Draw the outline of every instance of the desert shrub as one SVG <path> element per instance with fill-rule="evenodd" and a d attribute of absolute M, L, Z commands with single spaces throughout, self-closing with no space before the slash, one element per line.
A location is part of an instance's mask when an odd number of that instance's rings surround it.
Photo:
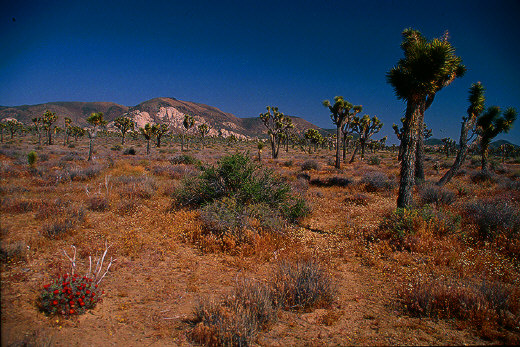
<path fill-rule="evenodd" d="M 76 152 L 70 152 L 61 157 L 60 160 L 62 162 L 68 162 L 80 159 L 82 157 Z"/>
<path fill-rule="evenodd" d="M 280 306 L 289 309 L 307 309 L 313 307 L 325 307 L 331 304 L 334 298 L 335 293 L 335 289 L 331 278 L 324 267 L 317 261 L 313 259 L 303 259 L 294 261 L 282 260 L 277 265 L 271 282 L 273 286 L 276 299 Z"/>
<path fill-rule="evenodd" d="M 11 244 L 2 244 L 0 248 L 0 261 L 9 264 L 15 262 L 22 262 L 27 260 L 27 244 L 20 242 L 16 242 Z"/>
<path fill-rule="evenodd" d="M 93 279 L 85 276 L 81 277 L 77 275 L 71 276 L 66 274 L 59 277 L 50 283 L 45 285 L 39 297 L 38 304 L 41 311 L 47 314 L 52 315 L 58 314 L 67 316 L 84 314 L 89 309 L 94 308 L 101 298 L 102 292 Z"/>
<path fill-rule="evenodd" d="M 69 176 L 72 181 L 87 181 L 94 178 L 100 174 L 101 170 L 101 166 L 95 165 L 84 168 L 82 168 L 78 167 L 74 168 L 69 171 Z"/>
<path fill-rule="evenodd" d="M 320 168 L 320 166 L 318 162 L 313 160 L 307 160 L 302 163 L 301 168 L 302 171 L 319 170 Z"/>
<path fill-rule="evenodd" d="M 385 173 L 377 171 L 373 171 L 365 174 L 360 182 L 365 185 L 365 189 L 370 192 L 384 191 L 393 189 L 395 184 Z"/>
<path fill-rule="evenodd" d="M 53 239 L 61 237 L 66 234 L 71 230 L 74 229 L 77 224 L 82 223 L 85 219 L 85 211 L 83 207 L 79 206 L 71 205 L 70 202 L 64 201 L 57 199 L 52 204 L 43 206 L 38 212 L 36 216 L 38 218 L 50 218 L 42 225 L 41 234 L 44 236 Z"/>
<path fill-rule="evenodd" d="M 200 160 L 197 159 L 192 156 L 185 154 L 177 156 L 176 156 L 172 158 L 169 160 L 172 165 L 184 164 L 189 165 L 198 165 L 200 164 Z"/>
<path fill-rule="evenodd" d="M 462 217 L 445 210 L 426 205 L 420 210 L 419 214 L 424 221 L 429 222 L 429 226 L 436 235 L 442 236 L 456 233 L 461 227 Z"/>
<path fill-rule="evenodd" d="M 248 242 L 254 233 L 265 231 L 277 231 L 284 227 L 284 222 L 282 217 L 279 212 L 264 204 L 240 205 L 234 197 L 225 197 L 206 205 L 201 208 L 200 218 L 203 223 L 206 230 L 220 239 L 231 237 L 236 243 Z"/>
<path fill-rule="evenodd" d="M 237 283 L 232 294 L 223 298 L 220 302 L 201 300 L 195 307 L 194 312 L 196 325 L 190 333 L 191 339 L 198 343 L 205 345 L 240 346 L 247 346 L 252 345 L 259 331 L 276 318 L 276 309 L 272 299 L 272 293 L 268 286 L 260 282 L 248 280 L 242 280 Z"/>
<path fill-rule="evenodd" d="M 350 195 L 344 200 L 347 202 L 362 206 L 367 206 L 370 198 L 365 194 L 360 193 L 356 193 L 351 195 Z"/>
<path fill-rule="evenodd" d="M 118 144 L 114 145 L 113 147 L 109 148 L 114 151 L 120 151 L 122 148 L 122 146 Z"/>
<path fill-rule="evenodd" d="M 96 195 L 92 196 L 87 199 L 87 208 L 92 211 L 96 211 L 100 212 L 107 211 L 110 207 L 110 203 L 108 198 L 104 196 Z"/>
<path fill-rule="evenodd" d="M 310 182 L 311 185 L 313 185 L 321 187 L 334 187 L 332 186 L 341 187 L 345 187 L 353 183 L 354 182 L 350 179 L 341 177 L 334 176 L 326 179 L 312 179 Z"/>
<path fill-rule="evenodd" d="M 290 187 L 285 183 L 271 171 L 261 169 L 261 167 L 253 163 L 248 156 L 241 154 L 237 154 L 224 157 L 215 166 L 204 167 L 202 173 L 197 179 L 184 180 L 182 185 L 175 197 L 178 202 L 182 205 L 200 205 L 214 201 L 223 197 L 233 197 L 242 204 L 259 203 L 265 203 L 276 208 L 289 199 L 289 195 Z"/>
<path fill-rule="evenodd" d="M 288 160 L 286 161 L 285 161 L 281 164 L 285 167 L 292 167 L 294 163 L 293 160 Z"/>
<path fill-rule="evenodd" d="M 472 174 L 471 177 L 471 181 L 474 183 L 493 183 L 496 181 L 496 177 L 495 174 L 494 174 L 489 171 L 479 171 L 477 172 Z"/>
<path fill-rule="evenodd" d="M 381 159 L 377 156 L 373 156 L 369 158 L 368 163 L 370 165 L 380 165 L 381 161 Z"/>
<path fill-rule="evenodd" d="M 128 148 L 123 151 L 123 155 L 136 155 L 136 150 L 132 147 L 130 147 Z"/>
<path fill-rule="evenodd" d="M 27 155 L 28 164 L 33 167 L 38 159 L 38 156 L 36 152 L 34 151 L 30 151 Z"/>
<path fill-rule="evenodd" d="M 479 284 L 460 280 L 436 279 L 430 280 L 413 281 L 402 287 L 400 294 L 402 303 L 409 312 L 415 315 L 445 319 L 456 319 L 470 321 L 480 330 L 480 334 L 484 333 L 483 325 L 498 325 L 500 331 L 504 329 L 518 333 L 518 323 L 520 319 L 520 298 L 518 290 L 509 285 L 496 282 L 483 281 Z"/>
<path fill-rule="evenodd" d="M 153 177 L 146 175 L 139 176 L 123 175 L 125 176 L 120 176 L 114 179 L 114 183 L 119 186 L 119 195 L 123 198 L 128 200 L 132 200 L 149 199 L 154 195 L 158 188 L 156 181 Z"/>
<path fill-rule="evenodd" d="M 520 213 L 518 207 L 511 201 L 496 199 L 498 200 L 476 201 L 472 202 L 466 205 L 466 213 L 474 222 L 477 226 L 479 234 L 482 239 L 493 239 L 499 235 L 503 235 L 509 238 L 519 239 L 520 235 Z"/>
<path fill-rule="evenodd" d="M 412 238 L 425 224 L 424 219 L 419 214 L 417 210 L 402 208 L 398 208 L 384 217 L 379 226 L 379 229 L 377 234 L 380 239 L 388 240 L 393 248 L 397 250 L 411 250 L 412 246 Z"/>
<path fill-rule="evenodd" d="M 447 188 L 438 186 L 433 184 L 424 184 L 419 191 L 420 200 L 422 204 L 448 205 L 450 205 L 455 201 L 456 197 L 455 193 Z"/>
<path fill-rule="evenodd" d="M 31 200 L 24 198 L 18 198 L 13 196 L 11 197 L 6 197 L 0 200 L 0 210 L 5 212 L 16 213 L 25 213 L 33 211 L 37 209 L 40 204 L 38 201 Z"/>
<path fill-rule="evenodd" d="M 311 212 L 309 207 L 306 202 L 302 197 L 297 199 L 293 199 L 290 203 L 283 204 L 281 211 L 283 216 L 290 222 L 295 223 L 299 221 L 306 216 Z"/>

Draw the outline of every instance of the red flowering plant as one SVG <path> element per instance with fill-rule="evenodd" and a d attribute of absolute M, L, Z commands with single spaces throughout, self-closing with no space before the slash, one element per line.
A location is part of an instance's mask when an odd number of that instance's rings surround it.
<path fill-rule="evenodd" d="M 111 259 L 104 273 L 102 273 L 103 265 L 104 260 L 109 247 L 105 247 L 105 250 L 101 258 L 97 260 L 95 271 L 92 273 L 92 258 L 89 257 L 90 268 L 86 275 L 81 276 L 76 273 L 76 249 L 73 245 L 74 253 L 73 257 L 69 257 L 65 251 L 64 252 L 67 257 L 71 262 L 71 272 L 66 274 L 60 275 L 50 283 L 45 285 L 40 295 L 38 302 L 40 309 L 45 313 L 52 315 L 57 314 L 67 316 L 83 314 L 89 309 L 94 308 L 101 298 L 104 293 L 98 285 L 108 272 L 114 260 Z"/>

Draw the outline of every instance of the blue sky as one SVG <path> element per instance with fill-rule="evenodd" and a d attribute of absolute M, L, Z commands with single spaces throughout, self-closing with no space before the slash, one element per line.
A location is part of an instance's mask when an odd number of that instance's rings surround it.
<path fill-rule="evenodd" d="M 208 104 L 241 117 L 256 117 L 269 105 L 277 106 L 286 114 L 301 117 L 321 127 L 333 128 L 328 111 L 321 102 L 340 94 L 354 104 L 363 104 L 364 113 L 380 117 L 386 125 L 376 139 L 388 134 L 390 142 L 396 142 L 390 126 L 404 115 L 405 104 L 395 98 L 392 87 L 386 83 L 385 74 L 403 56 L 399 46 L 403 28 L 413 27 L 429 38 L 441 36 L 446 30 L 469 72 L 439 93 L 424 118 L 437 138 L 449 136 L 458 140 L 461 119 L 467 108 L 467 92 L 472 82 L 481 81 L 486 88 L 487 104 L 520 109 L 520 20 L 520 1 L 282 1 L 96 1 L 38 1 L 9 0 L 2 2 L 0 14 L 0 105 L 9 106 L 57 101 L 111 101 L 129 106 L 160 96 Z M 497 137 L 520 144 L 520 119 L 510 133 Z"/>

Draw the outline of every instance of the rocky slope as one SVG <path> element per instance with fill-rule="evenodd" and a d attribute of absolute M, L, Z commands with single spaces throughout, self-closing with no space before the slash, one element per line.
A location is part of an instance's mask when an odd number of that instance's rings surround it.
<path fill-rule="evenodd" d="M 32 124 L 32 118 L 40 116 L 47 110 L 54 112 L 58 115 L 57 125 L 62 127 L 64 117 L 70 117 L 76 125 L 87 126 L 86 119 L 94 112 L 103 112 L 105 120 L 109 122 L 108 127 L 113 129 L 113 119 L 122 116 L 127 116 L 133 119 L 137 127 L 142 127 L 147 123 L 163 123 L 168 124 L 173 132 L 180 132 L 185 113 L 195 117 L 195 126 L 204 123 L 211 125 L 210 136 L 221 135 L 225 137 L 233 135 L 239 138 L 248 138 L 260 136 L 266 133 L 266 129 L 258 117 L 246 118 L 239 118 L 230 113 L 224 112 L 214 107 L 203 104 L 178 100 L 174 98 L 161 97 L 149 100 L 132 107 L 125 106 L 109 102 L 56 102 L 34 105 L 13 106 L 13 107 L 0 106 L 0 120 L 7 118 L 13 118 L 26 124 Z M 301 118 L 291 117 L 297 131 L 303 131 L 309 128 L 321 129 L 313 124 Z"/>

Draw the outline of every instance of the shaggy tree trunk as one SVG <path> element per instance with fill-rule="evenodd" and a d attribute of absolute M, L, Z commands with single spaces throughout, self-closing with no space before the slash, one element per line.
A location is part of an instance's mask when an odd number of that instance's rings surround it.
<path fill-rule="evenodd" d="M 487 173 L 488 171 L 488 150 L 489 144 L 481 143 L 481 170 L 483 173 Z"/>
<path fill-rule="evenodd" d="M 150 139 L 148 139 L 147 142 L 147 155 L 151 154 L 150 153 Z"/>
<path fill-rule="evenodd" d="M 356 155 L 360 146 L 358 143 L 355 148 L 352 156 L 349 162 L 349 164 L 354 162 L 355 158 Z"/>
<path fill-rule="evenodd" d="M 91 136 L 89 139 L 89 150 L 88 161 L 91 161 L 92 160 L 93 144 L 93 139 Z"/>
<path fill-rule="evenodd" d="M 342 126 L 341 124 L 337 126 L 337 130 L 336 149 L 336 156 L 335 167 L 336 169 L 340 169 L 341 168 L 340 157 L 340 148 L 342 136 L 341 128 Z"/>
<path fill-rule="evenodd" d="M 424 135 L 423 130 L 424 118 L 424 114 L 420 114 L 418 118 L 417 125 L 418 126 L 417 131 L 416 159 L 415 160 L 415 177 L 416 179 L 424 181 L 425 177 L 424 170 Z"/>
<path fill-rule="evenodd" d="M 362 139 L 360 142 L 361 148 L 361 158 L 364 159 L 366 144 L 366 140 Z"/>
<path fill-rule="evenodd" d="M 402 208 L 411 206 L 412 202 L 412 196 L 415 177 L 415 167 L 418 129 L 420 116 L 424 111 L 424 102 L 420 102 L 420 100 L 409 100 L 407 104 L 406 115 L 404 127 L 403 137 L 401 141 L 402 151 L 399 192 L 397 202 L 397 207 Z"/>

